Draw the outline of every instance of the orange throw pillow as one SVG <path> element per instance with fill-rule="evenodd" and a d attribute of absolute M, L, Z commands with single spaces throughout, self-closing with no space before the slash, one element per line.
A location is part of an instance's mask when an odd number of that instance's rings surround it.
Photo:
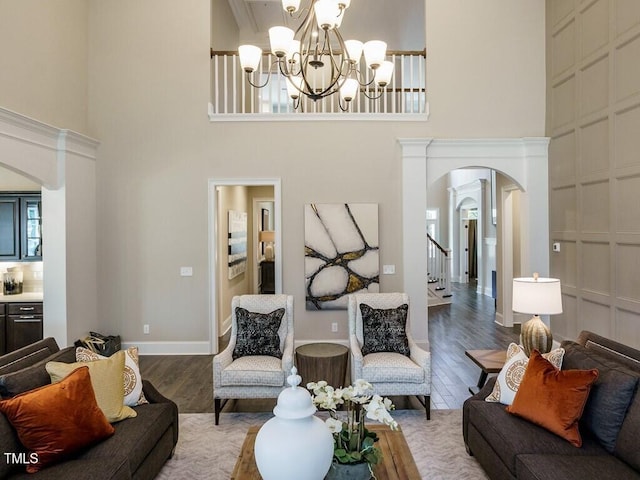
<path fill-rule="evenodd" d="M 565 439 L 575 446 L 580 448 L 582 441 L 577 423 L 582 415 L 592 385 L 598 377 L 598 371 L 594 369 L 590 370 L 558 370 L 536 350 L 531 355 L 521 383 L 512 405 L 507 407 L 507 411 L 530 421 Z"/>
<path fill-rule="evenodd" d="M 32 462 L 27 467 L 27 472 L 35 473 L 49 464 L 54 463 L 83 448 L 112 435 L 115 430 L 97 405 L 87 366 L 75 370 L 59 383 L 44 386 L 0 402 L 0 410 L 7 418 L 17 432 L 20 441 L 30 452 L 29 458 Z"/>

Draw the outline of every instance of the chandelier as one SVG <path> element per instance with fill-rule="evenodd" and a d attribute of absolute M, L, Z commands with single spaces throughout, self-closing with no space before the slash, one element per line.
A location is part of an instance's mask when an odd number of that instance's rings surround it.
<path fill-rule="evenodd" d="M 298 108 L 302 94 L 315 101 L 339 92 L 339 106 L 344 111 L 360 91 L 371 100 L 381 96 L 393 73 L 393 63 L 385 60 L 387 44 L 379 40 L 372 40 L 365 43 L 357 40 L 344 40 L 339 29 L 351 0 L 311 0 L 310 6 L 296 15 L 300 8 L 300 0 L 282 0 L 282 6 L 291 19 L 301 21 L 296 30 L 283 26 L 275 26 L 269 29 L 269 37 L 271 52 L 275 57 L 268 69 L 263 83 L 256 75 L 263 54 L 261 48 L 253 45 L 241 45 L 238 49 L 241 67 L 245 72 L 248 83 L 255 88 L 262 88 L 267 85 L 273 72 L 278 70 L 286 79 L 287 93 L 293 101 L 294 110 Z M 360 61 L 363 54 L 367 70 L 361 71 Z"/>

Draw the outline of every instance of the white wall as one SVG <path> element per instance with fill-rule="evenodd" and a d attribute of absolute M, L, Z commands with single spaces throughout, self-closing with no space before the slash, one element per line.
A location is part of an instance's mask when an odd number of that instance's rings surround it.
<path fill-rule="evenodd" d="M 381 264 L 396 264 L 396 274 L 381 277 L 381 291 L 403 290 L 401 148 L 396 139 L 404 137 L 509 137 L 538 136 L 544 133 L 544 4 L 536 0 L 518 1 L 428 0 L 426 4 L 429 96 L 431 116 L 429 122 L 385 122 L 209 123 L 206 113 L 210 94 L 209 52 L 212 13 L 209 0 L 184 0 L 179 6 L 168 0 L 89 0 L 88 132 L 101 141 L 97 165 L 98 323 L 103 330 L 120 333 L 126 341 L 188 342 L 201 340 L 209 336 L 208 232 L 207 179 L 219 177 L 279 177 L 282 181 L 283 290 L 295 296 L 296 337 L 301 340 L 347 338 L 346 312 L 305 312 L 304 302 L 303 204 L 311 202 L 374 202 L 379 204 Z M 6 91 L 8 97 L 15 92 L 25 98 L 37 90 L 20 71 L 15 85 Z M 182 264 L 195 267 L 189 290 L 177 289 Z M 18 56 L 30 38 L 16 32 Z M 142 336 L 141 324 L 151 325 L 151 335 Z M 331 321 L 339 322 L 339 333 L 329 329 Z M 63 31 L 68 24 L 58 20 L 56 27 Z M 47 117 L 47 108 L 32 114 Z M 29 54 L 20 57 L 29 64 Z M 71 108 L 65 112 L 75 118 Z"/>
<path fill-rule="evenodd" d="M 88 44 L 87 30 L 88 2 L 84 0 L 1 0 L 0 5 L 0 106 L 58 127 L 70 129 L 82 133 L 87 132 L 87 66 Z"/>

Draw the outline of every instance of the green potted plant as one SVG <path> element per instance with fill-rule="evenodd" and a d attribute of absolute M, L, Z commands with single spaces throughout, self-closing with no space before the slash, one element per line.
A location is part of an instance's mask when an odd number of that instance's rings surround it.
<path fill-rule="evenodd" d="M 380 462 L 382 458 L 382 452 L 374 445 L 378 439 L 376 433 L 368 430 L 365 425 L 365 418 L 378 421 L 388 426 L 393 430 L 398 430 L 398 425 L 389 412 L 395 408 L 391 401 L 378 395 L 372 395 L 372 384 L 361 379 L 357 379 L 352 386 L 344 388 L 334 388 L 323 381 L 307 383 L 307 387 L 312 393 L 313 402 L 318 408 L 330 412 L 326 422 L 334 438 L 334 450 L 332 467 L 327 475 L 326 480 L 349 479 L 359 479 L 368 480 L 372 475 L 372 466 Z M 341 405 L 343 410 L 338 411 Z"/>

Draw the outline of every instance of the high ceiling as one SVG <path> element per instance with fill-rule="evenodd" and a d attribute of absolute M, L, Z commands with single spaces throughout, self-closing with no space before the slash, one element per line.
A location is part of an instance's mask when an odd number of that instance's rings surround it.
<path fill-rule="evenodd" d="M 345 39 L 354 38 L 363 41 L 377 39 L 386 41 L 390 50 L 422 50 L 425 46 L 425 11 L 424 0 L 353 0 L 346 12 L 340 31 Z M 282 8 L 281 0 L 228 0 L 240 29 L 240 43 L 251 43 L 264 46 L 268 45 L 268 28 L 277 25 L 287 25 L 284 19 L 287 15 Z M 302 0 L 300 9 L 308 7 L 310 0 Z"/>

